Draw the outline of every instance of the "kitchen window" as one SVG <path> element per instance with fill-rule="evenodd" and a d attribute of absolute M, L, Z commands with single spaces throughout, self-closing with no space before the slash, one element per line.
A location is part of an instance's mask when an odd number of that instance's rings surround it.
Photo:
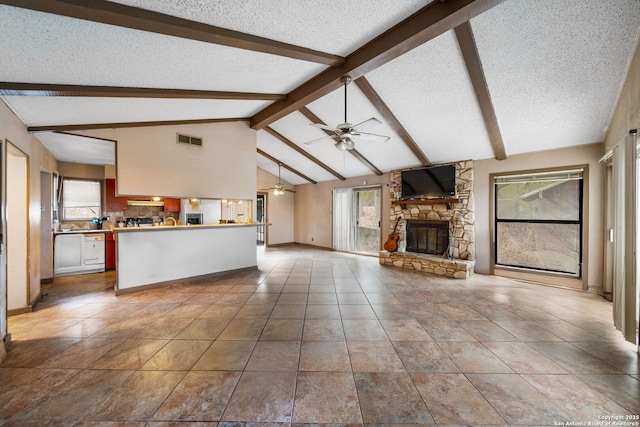
<path fill-rule="evenodd" d="M 62 219 L 69 221 L 86 221 L 101 216 L 101 182 L 98 180 L 88 180 L 72 179 L 64 178 L 62 184 Z"/>
<path fill-rule="evenodd" d="M 495 265 L 501 266 L 568 274 L 581 278 L 582 258 L 583 198 L 583 171 L 580 169 L 494 177 L 495 193 Z"/>

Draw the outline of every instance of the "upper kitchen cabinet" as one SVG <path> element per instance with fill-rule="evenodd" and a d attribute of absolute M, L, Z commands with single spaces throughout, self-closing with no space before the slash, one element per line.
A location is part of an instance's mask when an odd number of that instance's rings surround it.
<path fill-rule="evenodd" d="M 164 201 L 164 211 L 167 212 L 180 212 L 181 205 L 181 201 L 180 199 L 170 198 L 165 198 Z"/>
<path fill-rule="evenodd" d="M 127 197 L 116 197 L 116 179 L 105 179 L 105 207 L 107 212 L 121 212 L 127 210 Z"/>

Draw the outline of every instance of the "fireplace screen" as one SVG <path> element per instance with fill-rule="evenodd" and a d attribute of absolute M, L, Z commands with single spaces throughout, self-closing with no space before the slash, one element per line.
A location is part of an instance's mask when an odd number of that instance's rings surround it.
<path fill-rule="evenodd" d="M 406 238 L 407 242 L 406 251 L 413 252 L 441 255 L 447 250 L 449 242 L 449 225 L 447 221 L 437 221 L 409 220 L 406 226 Z"/>

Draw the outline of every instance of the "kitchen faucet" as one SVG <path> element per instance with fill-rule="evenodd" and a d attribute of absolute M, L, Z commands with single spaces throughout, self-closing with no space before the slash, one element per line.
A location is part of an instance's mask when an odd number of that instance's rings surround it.
<path fill-rule="evenodd" d="M 165 224 L 168 220 L 172 220 L 173 221 L 173 225 L 176 226 L 177 224 L 176 220 L 174 219 L 176 218 L 171 217 L 167 217 L 165 220 Z"/>

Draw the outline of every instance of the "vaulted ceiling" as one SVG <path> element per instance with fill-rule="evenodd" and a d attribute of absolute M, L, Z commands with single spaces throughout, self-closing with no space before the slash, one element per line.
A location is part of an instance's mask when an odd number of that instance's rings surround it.
<path fill-rule="evenodd" d="M 112 162 L 112 152 L 98 141 L 74 135 L 77 130 L 243 120 L 257 132 L 257 166 L 277 175 L 282 163 L 282 179 L 293 184 L 331 180 L 424 165 L 469 159 L 504 158 L 515 154 L 601 142 L 637 44 L 640 25 L 639 0 L 400 0 L 273 0 L 182 0 L 0 0 L 0 97 L 59 160 L 98 164 Z M 347 74 L 354 80 L 346 87 L 349 123 L 358 123 L 375 116 L 383 123 L 362 131 L 390 136 L 387 142 L 355 138 L 355 150 L 337 151 L 331 138 L 305 145 L 328 134 L 312 123 L 324 123 L 332 128 L 345 121 L 345 89 L 339 79 Z"/>

